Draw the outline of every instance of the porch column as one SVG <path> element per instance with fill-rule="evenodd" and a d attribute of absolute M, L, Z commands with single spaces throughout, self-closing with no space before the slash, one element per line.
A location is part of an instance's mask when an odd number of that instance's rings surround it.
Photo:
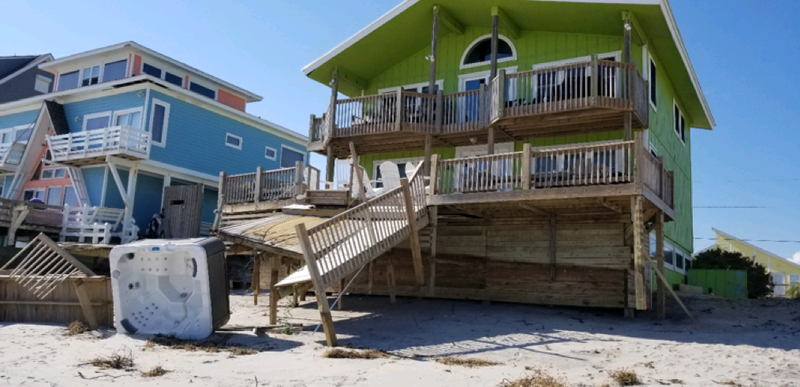
<path fill-rule="evenodd" d="M 492 15 L 491 47 L 490 74 L 489 83 L 497 77 L 498 73 L 497 60 L 498 62 L 498 53 L 499 15 Z M 494 154 L 494 127 L 489 125 L 487 136 L 487 154 Z M 487 97 L 491 98 L 489 93 L 486 93 Z"/>
<path fill-rule="evenodd" d="M 656 254 L 657 268 L 660 273 L 664 273 L 664 237 L 663 233 L 664 215 L 661 211 L 656 216 L 656 223 L 655 227 L 656 237 Z M 665 319 L 665 286 L 662 281 L 658 281 L 657 286 L 656 304 L 657 318 L 660 319 Z"/>
<path fill-rule="evenodd" d="M 429 59 L 430 61 L 429 86 L 429 92 L 432 96 L 436 96 L 436 61 L 438 41 L 439 6 L 435 5 L 433 8 L 433 23 L 432 30 L 431 51 Z M 432 148 L 432 136 L 430 132 L 425 135 L 424 156 L 424 161 L 423 168 L 424 176 L 430 176 L 430 167 Z M 429 120 L 433 118 L 433 114 L 434 110 L 432 105 L 428 105 L 430 110 L 428 113 Z"/>
<path fill-rule="evenodd" d="M 328 114 L 329 114 L 328 121 L 328 136 L 325 140 L 327 145 L 326 181 L 333 182 L 334 176 L 334 164 L 335 158 L 333 154 L 333 150 L 330 144 L 331 138 L 333 136 L 336 126 L 336 102 L 338 94 L 338 81 L 339 79 L 338 70 L 335 69 L 332 74 L 331 87 L 331 95 Z"/>
<path fill-rule="evenodd" d="M 631 64 L 631 25 L 627 11 L 626 13 L 624 24 L 624 38 L 623 59 L 625 64 Z M 629 142 L 632 138 L 632 113 L 629 109 L 624 112 L 624 140 Z M 627 68 L 623 72 L 623 98 L 627 100 L 631 99 L 630 84 L 632 78 Z"/>

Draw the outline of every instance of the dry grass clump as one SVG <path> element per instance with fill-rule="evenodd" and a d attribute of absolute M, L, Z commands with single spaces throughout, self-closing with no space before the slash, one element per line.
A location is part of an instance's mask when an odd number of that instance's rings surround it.
<path fill-rule="evenodd" d="M 157 377 L 162 376 L 171 371 L 167 370 L 166 370 L 160 366 L 157 366 L 145 372 L 142 372 L 142 376 L 145 377 Z"/>
<path fill-rule="evenodd" d="M 512 381 L 506 381 L 500 385 L 502 387 L 569 387 L 569 385 L 565 379 L 554 377 L 541 370 L 534 370 L 534 374 L 528 377 Z"/>
<path fill-rule="evenodd" d="M 242 355 L 251 355 L 260 352 L 253 348 L 242 346 L 210 341 L 195 341 L 179 339 L 173 336 L 167 336 L 157 335 L 146 342 L 144 348 L 153 348 L 156 344 L 173 349 L 192 351 L 203 351 L 209 353 L 217 353 L 225 351 L 237 356 Z"/>
<path fill-rule="evenodd" d="M 132 370 L 134 366 L 133 358 L 129 350 L 126 352 L 119 352 L 106 357 L 101 356 L 91 360 L 87 363 L 102 369 Z"/>
<path fill-rule="evenodd" d="M 78 320 L 76 320 L 69 324 L 67 334 L 70 336 L 74 335 L 78 335 L 86 332 L 89 331 L 89 327 L 85 324 Z"/>
<path fill-rule="evenodd" d="M 372 359 L 387 358 L 391 356 L 384 352 L 372 349 L 356 350 L 347 350 L 339 348 L 335 348 L 327 351 L 322 356 L 326 358 L 339 359 Z"/>
<path fill-rule="evenodd" d="M 435 359 L 436 362 L 447 365 L 451 365 L 462 366 L 470 368 L 493 366 L 501 364 L 497 362 L 481 359 L 473 358 L 464 358 L 453 356 L 448 356 L 446 357 L 439 357 Z"/>
<path fill-rule="evenodd" d="M 639 379 L 637 374 L 633 370 L 623 369 L 617 370 L 609 373 L 610 377 L 621 386 L 628 386 L 641 385 L 642 383 Z"/>

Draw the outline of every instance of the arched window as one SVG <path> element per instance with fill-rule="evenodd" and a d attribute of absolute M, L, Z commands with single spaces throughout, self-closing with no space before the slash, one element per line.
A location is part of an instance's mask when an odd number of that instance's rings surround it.
<path fill-rule="evenodd" d="M 465 52 L 462 59 L 461 68 L 465 68 L 476 67 L 489 64 L 491 59 L 491 35 L 487 35 L 479 38 L 472 42 Z M 516 60 L 516 51 L 510 40 L 503 36 L 499 36 L 498 41 L 498 62 Z"/>

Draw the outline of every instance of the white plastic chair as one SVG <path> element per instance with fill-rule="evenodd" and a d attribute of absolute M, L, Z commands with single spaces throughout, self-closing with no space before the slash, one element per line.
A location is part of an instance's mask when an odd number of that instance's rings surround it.
<path fill-rule="evenodd" d="M 401 178 L 398 166 L 390 161 L 385 161 L 379 165 L 381 176 L 381 181 L 384 190 L 390 190 L 400 186 L 400 182 Z"/>

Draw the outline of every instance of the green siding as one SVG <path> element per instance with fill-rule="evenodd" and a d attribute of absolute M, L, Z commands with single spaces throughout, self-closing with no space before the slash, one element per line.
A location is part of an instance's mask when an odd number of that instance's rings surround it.
<path fill-rule="evenodd" d="M 675 202 L 676 220 L 665 225 L 665 239 L 686 251 L 693 251 L 691 164 L 691 138 L 689 128 L 693 119 L 686 115 L 686 145 L 673 133 L 673 103 L 675 91 L 668 76 L 659 60 L 655 57 L 657 68 L 657 89 L 658 111 L 651 109 L 649 138 L 659 155 L 663 157 L 666 168 L 675 171 Z M 517 60 L 500 63 L 499 68 L 517 66 L 519 71 L 530 70 L 534 64 L 561 60 L 590 55 L 621 51 L 623 47 L 623 36 L 614 36 L 532 31 L 522 31 L 520 39 L 511 39 L 517 51 Z M 489 66 L 460 69 L 460 64 L 465 50 L 475 39 L 491 33 L 488 28 L 466 28 L 464 36 L 448 33 L 440 37 L 437 64 L 437 80 L 444 80 L 444 93 L 458 92 L 460 75 L 489 70 Z M 426 82 L 429 78 L 430 62 L 424 58 L 431 53 L 429 45 L 370 80 L 366 94 L 376 94 L 379 89 Z M 557 137 L 540 138 L 530 141 L 533 146 L 547 146 L 586 142 L 620 139 L 624 136 L 621 127 L 618 131 Z M 398 152 L 362 155 L 361 163 L 371 175 L 373 161 L 396 158 L 421 157 L 424 153 L 420 151 Z M 632 44 L 631 57 L 641 72 L 643 67 L 643 48 L 636 44 Z M 436 149 L 442 158 L 452 158 L 455 154 L 455 149 Z M 523 142 L 517 142 L 514 148 L 521 151 Z"/>
<path fill-rule="evenodd" d="M 727 298 L 746 299 L 748 296 L 747 283 L 747 272 L 743 270 L 739 271 L 733 270 L 719 270 L 697 269 L 693 269 L 689 271 L 689 285 L 702 287 L 705 294 L 713 293 L 718 296 Z"/>

